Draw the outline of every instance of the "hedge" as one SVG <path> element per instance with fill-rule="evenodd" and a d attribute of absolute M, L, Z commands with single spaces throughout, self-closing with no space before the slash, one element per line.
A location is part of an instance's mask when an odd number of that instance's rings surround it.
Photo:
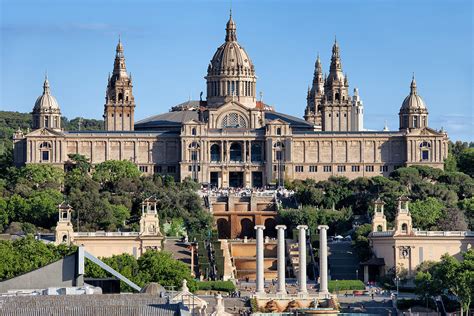
<path fill-rule="evenodd" d="M 234 284 L 230 281 L 199 281 L 201 282 L 197 282 L 197 290 L 204 290 L 202 291 L 211 290 L 225 292 L 230 292 L 228 293 L 235 291 L 236 288 Z"/>
<path fill-rule="evenodd" d="M 335 292 L 337 289 L 338 291 L 345 290 L 365 290 L 365 286 L 363 282 L 359 280 L 330 280 L 328 283 L 328 290 L 331 292 Z"/>

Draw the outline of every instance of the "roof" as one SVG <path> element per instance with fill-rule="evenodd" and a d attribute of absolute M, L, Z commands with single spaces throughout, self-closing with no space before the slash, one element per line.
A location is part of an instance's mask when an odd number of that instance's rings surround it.
<path fill-rule="evenodd" d="M 43 295 L 33 296 L 22 296 L 0 297 L 0 304 L 2 307 L 2 315 L 75 315 L 79 316 L 102 315 L 113 315 L 122 316 L 134 314 L 139 315 L 175 316 L 180 315 L 180 304 L 171 304 L 166 302 L 166 300 L 156 295 L 142 294 L 97 294 L 95 295 L 67 295 L 47 296 Z"/>
<path fill-rule="evenodd" d="M 162 114 L 155 115 L 139 121 L 135 123 L 135 130 L 143 130 L 160 128 L 180 128 L 182 124 L 192 120 L 198 120 L 198 112 L 194 110 L 186 110 L 182 111 L 173 111 Z"/>
<path fill-rule="evenodd" d="M 288 123 L 293 128 L 302 128 L 308 130 L 314 130 L 314 125 L 302 119 L 286 114 L 273 111 L 266 111 L 265 113 L 265 117 L 266 123 L 270 122 L 271 121 L 279 119 Z"/>

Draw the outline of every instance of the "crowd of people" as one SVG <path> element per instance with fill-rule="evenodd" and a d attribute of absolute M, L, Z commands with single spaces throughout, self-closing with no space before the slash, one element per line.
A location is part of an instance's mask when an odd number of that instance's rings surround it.
<path fill-rule="evenodd" d="M 242 196 L 259 195 L 274 196 L 278 198 L 283 197 L 289 197 L 293 196 L 295 192 L 292 190 L 288 190 L 283 187 L 276 188 L 268 186 L 257 188 L 258 187 L 248 188 L 232 188 L 234 187 L 226 188 L 220 188 L 214 187 L 212 188 L 202 187 L 199 193 L 202 196 L 228 196 L 232 195 L 240 197 Z"/>

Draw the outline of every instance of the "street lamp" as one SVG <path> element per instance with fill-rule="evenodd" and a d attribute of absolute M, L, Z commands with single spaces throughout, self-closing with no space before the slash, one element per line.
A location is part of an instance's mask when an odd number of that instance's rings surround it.
<path fill-rule="evenodd" d="M 400 277 L 398 276 L 395 277 L 396 285 L 397 297 L 399 294 L 399 285 Z"/>
<path fill-rule="evenodd" d="M 359 273 L 358 269 L 356 269 L 356 280 L 359 280 L 358 273 Z"/>

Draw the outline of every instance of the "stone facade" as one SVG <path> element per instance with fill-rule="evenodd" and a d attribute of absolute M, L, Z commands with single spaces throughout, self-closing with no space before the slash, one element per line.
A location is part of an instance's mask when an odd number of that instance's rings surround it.
<path fill-rule="evenodd" d="M 368 131 L 363 128 L 363 106 L 357 88 L 350 97 L 347 74 L 343 74 L 339 45 L 334 43 L 329 75 L 323 79 L 320 59 L 316 63 L 313 85 L 308 94 L 308 103 L 305 113 L 305 120 L 277 112 L 271 107 L 255 99 L 256 81 L 255 68 L 247 53 L 237 41 L 236 26 L 231 16 L 227 24 L 225 43 L 218 48 L 209 65 L 207 76 L 207 100 L 189 101 L 173 107 L 171 111 L 134 122 L 135 101 L 132 92 L 132 78 L 126 71 L 122 42 L 118 43 L 113 73 L 108 82 L 104 112 L 106 131 L 64 131 L 57 125 L 45 125 L 46 116 L 59 112 L 59 106 L 52 99 L 48 83 L 39 99 L 47 101 L 35 104 L 35 121 L 44 123 L 35 125 L 33 131 L 26 133 L 20 130 L 14 135 L 15 164 L 46 163 L 62 167 L 68 163 L 68 155 L 77 153 L 87 156 L 94 165 L 110 159 L 133 161 L 145 175 L 155 173 L 171 175 L 178 181 L 188 177 L 219 187 L 259 187 L 269 184 L 282 184 L 284 180 L 307 179 L 323 180 L 333 175 L 345 176 L 351 179 L 362 176 L 387 175 L 399 166 L 422 165 L 442 168 L 448 152 L 448 134 L 428 127 L 428 111 L 417 91 L 415 80 L 411 83 L 410 94 L 403 102 L 400 112 L 400 129 L 396 131 Z"/>
<path fill-rule="evenodd" d="M 401 197 L 398 202 L 398 209 L 393 229 L 388 230 L 383 208 L 383 202 L 378 199 L 375 203 L 375 210 L 372 222 L 372 231 L 369 236 L 371 247 L 375 256 L 376 257 L 362 264 L 364 267 L 364 281 L 374 281 L 378 275 L 382 275 L 393 269 L 407 272 L 408 277 L 412 277 L 416 274 L 416 269 L 423 261 L 439 261 L 442 255 L 447 254 L 454 256 L 458 259 L 462 259 L 462 253 L 471 248 L 474 243 L 474 232 L 470 231 L 421 231 L 413 227 L 411 215 L 409 209 L 409 201 L 406 197 Z"/>

